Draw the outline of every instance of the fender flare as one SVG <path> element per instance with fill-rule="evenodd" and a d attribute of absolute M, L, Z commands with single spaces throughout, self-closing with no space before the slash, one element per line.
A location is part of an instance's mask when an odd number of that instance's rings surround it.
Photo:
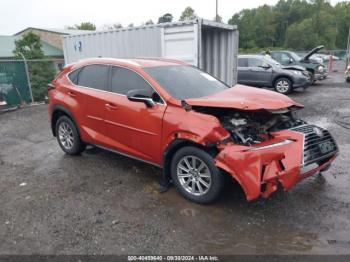
<path fill-rule="evenodd" d="M 77 124 L 77 122 L 75 118 L 71 112 L 71 111 L 64 107 L 65 106 L 59 105 L 54 105 L 52 109 L 51 122 L 51 128 L 53 136 L 56 136 L 55 125 L 56 121 L 53 118 L 53 117 L 55 114 L 55 113 L 60 111 L 64 113 L 63 114 L 68 116 L 73 121 L 76 126 L 79 135 L 80 137 L 80 130 Z"/>

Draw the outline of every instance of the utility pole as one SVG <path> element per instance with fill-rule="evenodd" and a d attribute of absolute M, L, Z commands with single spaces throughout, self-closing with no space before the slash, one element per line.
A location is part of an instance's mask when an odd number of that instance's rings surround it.
<path fill-rule="evenodd" d="M 216 0 L 216 12 L 215 21 L 218 22 L 218 0 Z"/>
<path fill-rule="evenodd" d="M 349 66 L 350 56 L 350 25 L 349 27 L 348 39 L 347 44 L 346 59 L 346 70 L 348 66 Z"/>

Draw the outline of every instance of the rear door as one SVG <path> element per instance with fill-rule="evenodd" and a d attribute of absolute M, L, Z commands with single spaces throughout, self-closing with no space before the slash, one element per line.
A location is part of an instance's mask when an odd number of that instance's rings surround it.
<path fill-rule="evenodd" d="M 248 66 L 248 58 L 244 57 L 239 57 L 238 60 L 238 83 L 241 84 L 252 84 L 252 80 L 250 76 L 250 69 Z"/>
<path fill-rule="evenodd" d="M 81 114 L 83 119 L 81 127 L 88 135 L 88 142 L 104 145 L 106 145 L 106 126 L 104 122 L 105 110 L 105 99 L 108 94 L 107 92 L 109 83 L 109 71 L 110 67 L 108 65 L 96 64 L 91 65 L 87 65 L 80 70 L 77 79 L 77 84 L 83 98 L 80 102 L 82 110 Z"/>
<path fill-rule="evenodd" d="M 139 74 L 127 68 L 112 66 L 111 71 L 111 94 L 106 98 L 105 102 L 107 106 L 106 111 L 105 118 L 108 136 L 110 140 L 110 145 L 116 150 L 138 158 L 158 164 L 161 164 L 161 143 L 162 123 L 163 117 L 166 107 L 165 103 L 147 81 Z M 154 97 L 155 105 L 152 107 L 148 107 L 143 103 L 130 101 L 126 96 L 129 90 L 142 89 L 149 91 L 149 95 Z"/>

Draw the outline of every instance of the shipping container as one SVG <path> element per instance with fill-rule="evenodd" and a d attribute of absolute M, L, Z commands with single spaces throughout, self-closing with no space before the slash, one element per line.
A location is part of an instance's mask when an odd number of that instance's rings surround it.
<path fill-rule="evenodd" d="M 114 30 L 89 32 L 85 34 L 63 36 L 65 64 L 75 62 L 81 59 L 95 57 L 130 58 L 151 57 L 176 59 L 181 60 L 198 67 L 220 79 L 231 86 L 236 83 L 237 75 L 238 31 L 236 26 L 201 19 L 136 27 L 131 27 Z"/>

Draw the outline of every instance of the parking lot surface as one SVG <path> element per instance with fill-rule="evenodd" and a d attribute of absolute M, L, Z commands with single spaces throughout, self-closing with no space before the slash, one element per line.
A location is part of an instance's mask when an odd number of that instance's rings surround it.
<path fill-rule="evenodd" d="M 46 105 L 35 106 L 0 115 L 0 254 L 216 254 L 350 254 L 350 248 L 350 130 L 338 125 L 337 120 L 350 121 L 350 105 L 350 85 L 345 83 L 342 73 L 334 73 L 325 81 L 304 91 L 292 93 L 291 97 L 307 106 L 299 114 L 303 119 L 329 129 L 339 144 L 340 154 L 328 172 L 306 179 L 288 192 L 278 191 L 269 198 L 247 202 L 241 189 L 233 184 L 228 186 L 220 199 L 211 205 L 197 205 L 182 198 L 173 187 L 166 193 L 158 193 L 159 169 L 125 157 L 94 148 L 89 148 L 81 156 L 73 157 L 64 154 L 51 134 Z"/>

